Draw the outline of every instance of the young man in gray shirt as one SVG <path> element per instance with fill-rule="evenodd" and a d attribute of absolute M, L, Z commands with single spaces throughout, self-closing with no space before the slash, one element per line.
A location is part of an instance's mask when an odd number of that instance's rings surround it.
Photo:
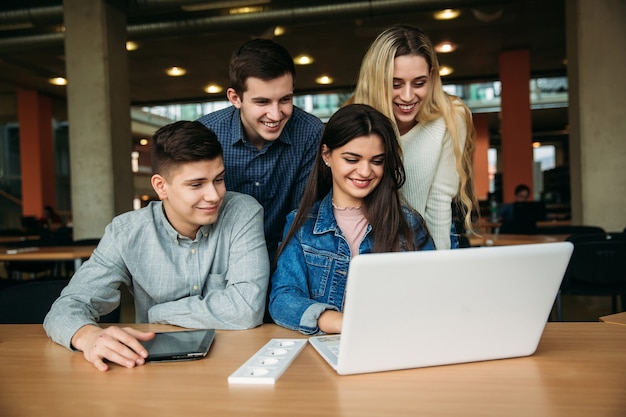
<path fill-rule="evenodd" d="M 145 208 L 118 216 L 108 225 L 98 246 L 88 261 L 78 270 L 51 309 L 44 322 L 45 331 L 54 341 L 71 349 L 82 351 L 86 359 L 103 372 L 109 368 L 104 360 L 131 367 L 144 364 L 147 352 L 140 342 L 154 338 L 154 333 L 114 326 L 103 329 L 97 325 L 98 319 L 116 308 L 120 302 L 120 287 L 124 283 L 134 296 L 137 323 L 164 323 L 189 328 L 246 329 L 262 324 L 269 274 L 269 260 L 264 237 L 262 206 L 249 196 L 226 190 L 222 148 L 214 133 L 199 122 L 177 122 L 157 130 L 152 143 L 152 185 L 161 201 L 151 203 Z"/>

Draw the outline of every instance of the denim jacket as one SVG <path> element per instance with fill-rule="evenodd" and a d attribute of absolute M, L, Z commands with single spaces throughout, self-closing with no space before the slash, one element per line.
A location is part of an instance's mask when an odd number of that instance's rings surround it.
<path fill-rule="evenodd" d="M 278 260 L 276 269 L 272 277 L 272 287 L 270 295 L 269 310 L 274 321 L 281 326 L 307 334 L 315 334 L 320 332 L 317 322 L 320 315 L 327 309 L 342 311 L 346 283 L 351 254 L 349 244 L 338 226 L 333 213 L 331 192 L 321 201 L 314 205 L 308 218 L 285 247 Z M 416 244 L 427 239 L 422 250 L 435 250 L 434 244 L 423 225 L 421 215 L 404 208 L 405 217 L 415 232 L 415 240 Z M 371 253 L 373 248 L 373 239 L 370 234 L 372 225 L 368 225 L 359 249 L 359 254 Z M 284 232 L 286 234 L 294 220 L 296 211 L 292 211 L 288 216 Z"/>

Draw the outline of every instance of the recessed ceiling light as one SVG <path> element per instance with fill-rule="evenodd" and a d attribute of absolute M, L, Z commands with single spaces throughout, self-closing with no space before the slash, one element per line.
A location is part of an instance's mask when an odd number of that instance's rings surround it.
<path fill-rule="evenodd" d="M 65 78 L 61 77 L 55 77 L 48 80 L 50 84 L 61 86 L 67 85 L 67 81 Z"/>
<path fill-rule="evenodd" d="M 138 44 L 135 42 L 131 41 L 127 41 L 126 44 L 126 50 L 129 51 L 133 51 L 138 49 Z"/>
<path fill-rule="evenodd" d="M 448 20 L 457 18 L 460 14 L 460 10 L 456 9 L 452 9 L 448 8 L 449 9 L 445 9 L 435 12 L 434 15 L 435 19 L 440 20 Z"/>
<path fill-rule="evenodd" d="M 215 94 L 219 93 L 223 91 L 223 88 L 220 86 L 216 84 L 208 84 L 204 89 L 205 92 L 211 94 Z"/>
<path fill-rule="evenodd" d="M 274 36 L 281 36 L 285 34 L 285 28 L 282 26 L 276 26 L 273 32 Z"/>
<path fill-rule="evenodd" d="M 435 50 L 439 53 L 449 53 L 454 51 L 457 49 L 457 45 L 453 43 L 448 41 L 445 41 L 440 43 L 435 46 Z"/>
<path fill-rule="evenodd" d="M 313 57 L 307 54 L 300 54 L 294 58 L 294 62 L 298 65 L 308 65 L 313 63 L 314 61 Z"/>
<path fill-rule="evenodd" d="M 263 11 L 265 7 L 261 6 L 248 6 L 244 7 L 240 7 L 234 8 L 229 9 L 228 13 L 231 15 L 247 14 L 254 13 L 258 13 Z"/>
<path fill-rule="evenodd" d="M 266 4 L 271 2 L 271 0 L 227 0 L 223 1 L 211 0 L 206 2 L 187 5 L 182 5 L 181 9 L 188 12 L 192 12 L 218 9 L 229 8 L 241 7 L 254 5 L 261 4 Z"/>
<path fill-rule="evenodd" d="M 447 66 L 443 65 L 445 66 L 440 66 L 439 71 L 440 76 L 447 76 L 453 73 L 454 71 L 454 69 L 448 66 Z"/>
<path fill-rule="evenodd" d="M 324 75 L 315 79 L 316 83 L 325 85 L 332 84 L 334 80 L 330 77 L 326 75 Z"/>
<path fill-rule="evenodd" d="M 168 75 L 173 77 L 182 76 L 186 74 L 186 69 L 177 66 L 173 66 L 165 70 L 167 74 Z"/>

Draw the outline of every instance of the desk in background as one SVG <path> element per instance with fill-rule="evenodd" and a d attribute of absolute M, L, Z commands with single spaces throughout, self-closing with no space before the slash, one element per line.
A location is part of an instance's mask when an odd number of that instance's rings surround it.
<path fill-rule="evenodd" d="M 247 331 L 218 331 L 208 356 L 198 361 L 171 363 L 150 363 L 135 369 L 126 369 L 115 365 L 106 373 L 99 372 L 78 353 L 71 352 L 49 340 L 40 325 L 0 325 L 0 409 L 3 415 L 14 417 L 28 416 L 67 417 L 91 415 L 124 417 L 197 416 L 273 416 L 466 416 L 534 416 L 584 416 L 623 417 L 626 413 L 626 327 L 598 323 L 548 323 L 536 354 L 529 357 L 349 376 L 338 376 L 308 344 L 275 385 L 229 385 L 226 379 L 271 338 L 299 338 L 301 334 L 268 324 Z M 170 326 L 146 325 L 130 325 L 137 328 L 155 330 L 174 329 Z"/>
<path fill-rule="evenodd" d="M 626 312 L 620 312 L 622 313 L 618 313 L 604 316 L 600 317 L 600 321 L 607 323 L 620 325 L 625 326 L 626 326 Z"/>
<path fill-rule="evenodd" d="M 39 261 L 66 261 L 73 260 L 75 265 L 75 271 L 79 268 L 82 263 L 82 259 L 89 258 L 96 247 L 95 245 L 77 245 L 73 246 L 47 246 L 27 248 L 0 248 L 0 262 Z"/>
<path fill-rule="evenodd" d="M 482 218 L 475 224 L 475 230 L 479 233 L 495 233 L 502 225 L 501 221 L 496 221 L 496 222 Z M 572 221 L 568 220 L 559 220 L 555 219 L 553 220 L 542 220 L 536 222 L 536 227 L 544 229 L 548 229 L 551 227 L 570 226 Z"/>
<path fill-rule="evenodd" d="M 0 245 L 5 245 L 14 243 L 21 242 L 28 240 L 34 240 L 39 238 L 39 236 L 35 235 L 31 235 L 25 236 L 19 235 L 21 236 L 0 236 Z"/>
<path fill-rule="evenodd" d="M 565 241 L 570 236 L 569 234 L 559 235 L 536 235 L 528 234 L 530 235 L 516 234 L 502 234 L 484 233 L 479 235 L 469 235 L 468 237 L 471 246 L 504 246 L 525 244 L 546 243 Z"/>

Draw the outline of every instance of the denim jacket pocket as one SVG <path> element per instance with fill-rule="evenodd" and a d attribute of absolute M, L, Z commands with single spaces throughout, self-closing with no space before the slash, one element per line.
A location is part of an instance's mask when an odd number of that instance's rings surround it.
<path fill-rule="evenodd" d="M 308 271 L 308 283 L 312 298 L 317 298 L 321 297 L 326 293 L 332 262 L 332 254 L 316 251 L 311 251 L 310 249 L 304 248 L 304 256 Z"/>

